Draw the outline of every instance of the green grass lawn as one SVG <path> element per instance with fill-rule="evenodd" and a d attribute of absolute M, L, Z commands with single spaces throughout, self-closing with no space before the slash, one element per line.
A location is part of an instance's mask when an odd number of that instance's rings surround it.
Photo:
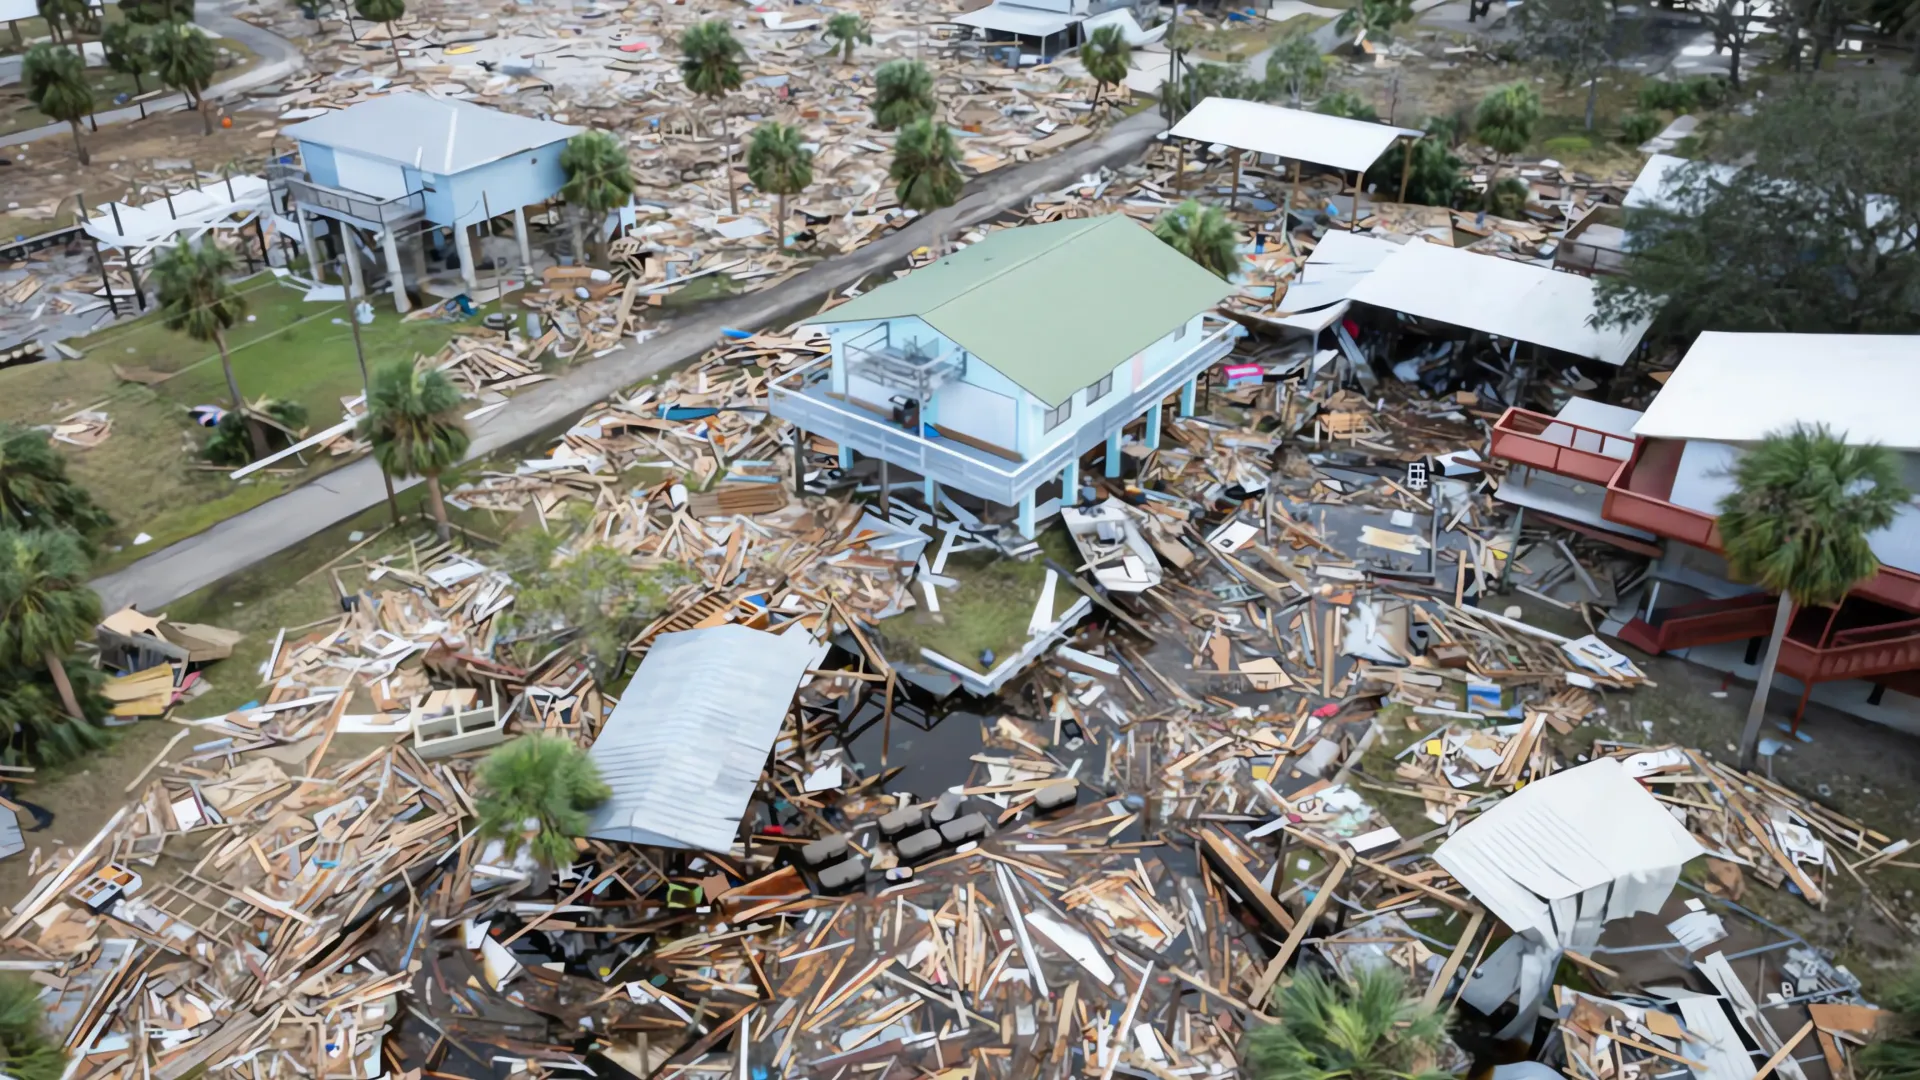
<path fill-rule="evenodd" d="M 163 85 L 153 73 L 143 74 L 139 86 L 131 75 L 122 74 L 106 67 L 89 67 L 87 71 L 89 85 L 92 89 L 95 110 L 103 112 L 122 107 L 115 99 L 123 93 L 131 98 L 141 92 L 163 89 Z M 0 135 L 36 128 L 52 122 L 28 100 L 21 83 L 0 89 Z M 216 38 L 211 41 L 214 48 L 232 54 L 236 61 L 215 71 L 214 81 L 219 82 L 234 77 L 256 61 L 256 55 L 235 39 Z M 14 50 L 11 36 L 0 32 L 0 55 L 22 50 Z M 44 21 L 37 19 L 22 21 L 23 34 L 29 42 L 36 35 L 25 28 L 29 22 L 40 24 L 39 35 L 45 35 Z M 118 21 L 118 5 L 109 7 L 109 21 Z M 82 122 L 82 142 L 92 134 Z M 91 36 L 83 36 L 83 40 L 97 40 Z"/>
<path fill-rule="evenodd" d="M 314 467 L 297 477 L 256 476 L 237 483 L 222 472 L 201 469 L 199 454 L 206 432 L 192 423 L 186 408 L 199 404 L 229 405 L 217 351 L 165 328 L 153 313 L 70 343 L 85 354 L 81 361 L 27 365 L 0 371 L 0 420 L 42 425 L 83 408 L 101 408 L 113 417 L 112 435 L 88 451 L 65 448 L 72 472 L 115 517 L 117 525 L 102 554 L 102 570 L 123 565 L 258 504 L 346 460 L 321 454 Z M 361 380 L 344 303 L 311 303 L 268 273 L 238 283 L 253 320 L 235 327 L 229 342 L 236 379 L 250 401 L 265 397 L 298 401 L 308 409 L 310 431 L 331 427 L 342 417 L 341 398 L 359 393 Z M 430 320 L 403 324 L 382 297 L 374 300 L 375 321 L 361 330 L 370 369 L 439 349 L 456 331 L 477 326 L 479 319 L 453 324 Z M 172 373 L 172 378 L 151 387 L 120 381 L 112 365 Z M 153 539 L 135 548 L 130 541 L 142 531 Z"/>
<path fill-rule="evenodd" d="M 980 664 L 981 649 L 992 649 L 998 662 L 1015 653 L 1028 639 L 1027 626 L 1040 596 L 1048 569 L 1043 559 L 1015 560 L 984 550 L 953 555 L 946 561 L 945 574 L 960 581 L 959 588 L 939 590 L 941 612 L 934 614 L 922 605 L 879 623 L 880 635 L 897 650 L 915 655 L 924 647 L 984 673 L 991 665 Z M 1062 526 L 1044 529 L 1037 538 L 1046 556 L 1064 567 L 1078 566 L 1078 556 Z M 1066 611 L 1082 594 L 1063 580 L 1055 586 L 1054 616 Z"/>

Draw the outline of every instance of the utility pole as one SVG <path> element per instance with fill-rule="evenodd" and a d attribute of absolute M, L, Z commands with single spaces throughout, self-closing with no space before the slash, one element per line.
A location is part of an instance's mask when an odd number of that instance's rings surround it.
<path fill-rule="evenodd" d="M 349 292 L 349 322 L 363 384 L 363 407 L 370 417 L 371 413 L 370 380 L 359 325 L 358 308 L 364 297 L 356 295 L 351 284 L 346 286 Z M 383 468 L 379 468 L 393 526 L 400 527 L 401 518 L 393 485 L 390 477 Z M 357 257 L 350 242 L 343 245 L 341 274 L 350 283 L 360 276 L 356 274 L 349 275 L 343 260 Z"/>

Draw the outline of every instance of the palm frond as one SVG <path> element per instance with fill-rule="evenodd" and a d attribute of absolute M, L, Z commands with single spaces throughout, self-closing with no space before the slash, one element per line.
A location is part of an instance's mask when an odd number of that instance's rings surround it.
<path fill-rule="evenodd" d="M 590 824 L 587 811 L 605 801 L 612 791 L 600 778 L 594 762 L 571 740 L 560 736 L 532 735 L 519 737 L 494 749 L 476 770 L 479 790 L 475 797 L 481 839 L 502 841 L 510 858 L 529 845 L 534 856 L 548 866 L 561 867 L 573 861 L 572 837 L 582 835 Z"/>
<path fill-rule="evenodd" d="M 46 655 L 66 656 L 79 640 L 90 636 L 101 615 L 100 598 L 87 585 L 89 565 L 77 540 L 64 530 L 38 529 L 24 530 L 0 530 L 0 667 L 18 671 L 43 666 Z"/>
<path fill-rule="evenodd" d="M 470 435 L 461 414 L 462 402 L 458 389 L 440 371 L 418 371 L 410 361 L 397 361 L 376 371 L 361 432 L 371 443 L 375 459 L 390 477 L 435 476 L 461 461 L 470 445 Z"/>
<path fill-rule="evenodd" d="M 903 129 L 920 119 L 933 116 L 937 109 L 933 78 L 926 66 L 917 60 L 897 59 L 883 64 L 875 71 L 873 109 L 876 126 L 884 130 Z"/>
<path fill-rule="evenodd" d="M 895 155 L 890 168 L 890 178 L 896 183 L 896 194 L 902 206 L 924 213 L 953 205 L 958 199 L 965 180 L 958 170 L 959 154 L 957 143 L 949 129 L 930 116 L 924 116 L 901 128 L 895 142 Z"/>
<path fill-rule="evenodd" d="M 709 19 L 691 27 L 682 35 L 681 44 L 683 55 L 681 66 L 682 76 L 689 90 L 701 96 L 718 98 L 740 87 L 744 81 L 739 62 L 745 57 L 745 50 L 733 36 L 725 19 Z"/>
<path fill-rule="evenodd" d="M 1735 487 L 1720 504 L 1719 526 L 1727 562 L 1736 577 L 1774 592 L 1789 594 L 1801 606 L 1828 606 L 1838 603 L 1854 585 L 1876 573 L 1879 565 L 1868 536 L 1890 525 L 1913 496 L 1903 487 L 1896 457 L 1881 445 L 1848 445 L 1821 426 L 1796 428 L 1772 436 L 1743 455 L 1730 471 Z"/>
<path fill-rule="evenodd" d="M 1246 1058 L 1252 1080 L 1404 1080 L 1427 1069 L 1446 1039 L 1444 1017 L 1409 994 L 1404 976 L 1395 969 L 1382 967 L 1359 972 L 1351 983 L 1332 982 L 1317 971 L 1303 971 L 1274 991 L 1276 1024 L 1253 1028 L 1247 1035 Z"/>

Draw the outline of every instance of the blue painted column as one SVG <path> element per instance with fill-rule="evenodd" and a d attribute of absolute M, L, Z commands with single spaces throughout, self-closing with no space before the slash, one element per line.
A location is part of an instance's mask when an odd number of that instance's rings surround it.
<path fill-rule="evenodd" d="M 938 490 L 937 485 L 931 477 L 923 478 L 923 496 L 929 512 L 937 511 L 937 502 Z"/>
<path fill-rule="evenodd" d="M 1068 462 L 1064 468 L 1061 479 L 1061 486 L 1062 490 L 1061 503 L 1063 507 L 1077 505 L 1078 499 L 1079 474 L 1080 464 L 1077 458 Z"/>
<path fill-rule="evenodd" d="M 1146 414 L 1146 430 L 1144 442 L 1149 450 L 1157 450 L 1160 446 L 1161 438 L 1162 410 L 1162 403 L 1156 400 Z"/>
<path fill-rule="evenodd" d="M 853 453 L 850 448 L 843 445 L 838 449 L 839 461 L 839 467 L 843 470 L 850 470 L 853 466 Z"/>
<path fill-rule="evenodd" d="M 1108 478 L 1118 478 L 1121 474 L 1121 455 L 1123 436 L 1123 430 L 1118 429 L 1109 435 L 1106 441 L 1104 475 Z"/>
<path fill-rule="evenodd" d="M 1021 497 L 1017 509 L 1017 528 L 1022 536 L 1031 539 L 1035 534 L 1035 518 L 1036 514 L 1035 499 L 1033 492 L 1029 491 Z"/>
<path fill-rule="evenodd" d="M 1197 377 L 1188 379 L 1181 387 L 1179 398 L 1179 416 L 1184 417 L 1192 417 L 1194 414 L 1197 389 Z"/>

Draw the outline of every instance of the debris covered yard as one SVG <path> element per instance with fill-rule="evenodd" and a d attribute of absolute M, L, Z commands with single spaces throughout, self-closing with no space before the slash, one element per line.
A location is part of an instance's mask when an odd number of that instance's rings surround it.
<path fill-rule="evenodd" d="M 1906 821 L 1859 820 L 1771 770 L 1729 765 L 1731 732 L 1662 714 L 1678 661 L 1633 659 L 1588 629 L 1640 573 L 1630 553 L 1517 515 L 1492 495 L 1506 466 L 1480 454 L 1491 419 L 1470 391 L 1381 384 L 1376 404 L 1313 370 L 1330 362 L 1305 339 L 1251 335 L 1154 448 L 1130 428 L 1117 476 L 1086 477 L 1160 566 L 1154 586 L 1096 590 L 1102 556 L 1052 520 L 1029 542 L 998 508 L 841 460 L 831 441 L 794 432 L 766 408 L 771 383 L 831 351 L 817 327 L 725 341 L 695 367 L 595 406 L 537 457 L 489 461 L 448 498 L 481 531 L 540 530 L 638 569 L 653 616 L 610 646 L 546 634 L 552 583 L 508 572 L 516 548 L 373 535 L 315 564 L 305 579 L 331 582 L 340 612 L 270 632 L 256 699 L 224 713 L 195 705 L 209 675 L 230 699 L 249 676 L 217 667 L 228 637 L 128 611 L 108 617 L 100 642 L 118 712 L 184 724 L 96 835 L 20 852 L 35 877 L 2 929 L 87 1076 L 706 1075 L 1017 1077 L 1242 1075 L 1246 1034 L 1273 1023 L 1269 995 L 1302 970 L 1401 972 L 1409 997 L 1456 1012 L 1438 1069 L 1542 1059 L 1583 1080 L 1750 1080 L 1756 1071 L 1839 1080 L 1878 1019 L 1862 990 L 1910 933 Z M 613 789 L 557 876 L 474 835 L 477 764 L 501 742 L 535 732 L 587 746 Z M 1035 220 L 1155 204 L 1162 181 L 1141 167 L 1034 203 Z M 1257 322 L 1279 307 L 1257 284 L 1234 300 Z M 969 680 L 1003 679 L 987 699 L 968 695 Z"/>

